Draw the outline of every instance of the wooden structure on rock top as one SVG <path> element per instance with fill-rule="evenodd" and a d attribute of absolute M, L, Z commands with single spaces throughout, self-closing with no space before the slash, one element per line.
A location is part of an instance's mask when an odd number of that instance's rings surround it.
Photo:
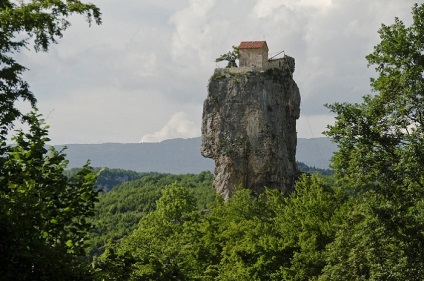
<path fill-rule="evenodd" d="M 239 67 L 260 67 L 262 68 L 266 66 L 268 62 L 268 52 L 269 50 L 266 41 L 245 41 L 240 43 L 239 48 Z"/>

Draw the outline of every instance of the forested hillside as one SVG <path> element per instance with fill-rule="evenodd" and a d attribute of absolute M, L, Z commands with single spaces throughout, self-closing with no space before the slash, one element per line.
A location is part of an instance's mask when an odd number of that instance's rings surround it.
<path fill-rule="evenodd" d="M 280 280 L 284 276 L 293 281 L 298 277 L 316 275 L 322 266 L 326 242 L 332 238 L 336 230 L 335 225 L 327 224 L 342 198 L 322 180 L 315 176 L 305 178 L 297 185 L 297 192 L 287 199 L 274 190 L 268 190 L 267 194 L 259 197 L 253 196 L 249 190 L 240 188 L 235 197 L 225 203 L 221 200 L 210 200 L 207 213 L 199 211 L 199 197 L 193 194 L 191 190 L 180 184 L 172 184 L 163 189 L 154 211 L 142 218 L 135 231 L 125 237 L 117 243 L 109 243 L 102 255 L 93 261 L 98 275 L 109 280 L 127 280 L 131 278 L 151 280 L 208 280 L 219 279 L 230 280 L 235 276 L 241 280 Z M 304 229 L 301 225 L 310 226 Z"/>
<path fill-rule="evenodd" d="M 147 214 L 156 209 L 156 201 L 160 198 L 162 189 L 169 185 L 176 184 L 186 187 L 192 196 L 196 198 L 196 205 L 198 210 L 203 210 L 208 209 L 215 200 L 215 194 L 212 188 L 212 181 L 213 177 L 210 172 L 203 172 L 198 174 L 175 175 L 158 173 L 154 174 L 145 175 L 140 179 L 126 182 L 114 188 L 109 192 L 100 194 L 99 198 L 99 202 L 96 206 L 96 214 L 93 219 L 95 227 L 91 233 L 91 241 L 90 252 L 101 252 L 106 243 L 116 241 L 125 236 L 130 234 L 137 226 L 140 219 Z"/>
<path fill-rule="evenodd" d="M 213 175 L 209 171 L 205 171 L 198 174 L 179 174 L 179 175 L 159 173 L 138 173 L 131 171 L 112 169 L 98 169 L 93 169 L 99 173 L 97 185 L 111 187 L 102 191 L 99 196 L 99 201 L 96 206 L 96 214 L 93 219 L 95 227 L 91 233 L 90 246 L 89 252 L 94 253 L 101 253 L 108 242 L 115 242 L 125 236 L 130 234 L 137 226 L 139 221 L 142 217 L 156 209 L 156 201 L 160 198 L 162 190 L 167 186 L 174 184 L 188 188 L 190 193 L 196 201 L 196 208 L 200 211 L 207 210 L 216 203 L 216 195 L 212 187 Z M 324 175 L 331 174 L 331 170 L 324 170 L 308 167 L 302 163 L 298 163 L 301 172 L 314 173 Z M 69 177 L 80 170 L 75 168 L 66 173 Z M 128 180 L 120 182 L 115 179 L 128 178 L 132 177 L 138 179 Z"/>
<path fill-rule="evenodd" d="M 114 187 L 123 183 L 135 180 L 144 177 L 152 175 L 157 175 L 162 174 L 157 172 L 137 172 L 130 170 L 116 169 L 112 169 L 105 167 L 101 168 L 97 167 L 93 168 L 93 172 L 97 174 L 96 185 L 100 191 L 104 192 L 108 192 Z M 297 168 L 299 172 L 312 174 L 316 173 L 322 175 L 332 175 L 334 170 L 328 169 L 322 169 L 308 166 L 301 162 L 296 162 Z M 72 178 L 76 176 L 81 170 L 81 168 L 72 168 L 63 172 L 68 178 Z"/>
<path fill-rule="evenodd" d="M 105 192 L 109 191 L 114 187 L 125 182 L 131 181 L 142 178 L 144 176 L 158 174 L 153 172 L 149 173 L 142 173 L 129 170 L 117 169 L 112 169 L 105 167 L 101 168 L 97 167 L 93 168 L 93 172 L 97 175 L 96 185 L 100 191 Z M 78 174 L 81 168 L 73 168 L 69 170 L 67 170 L 63 173 L 69 178 L 71 178 Z"/>

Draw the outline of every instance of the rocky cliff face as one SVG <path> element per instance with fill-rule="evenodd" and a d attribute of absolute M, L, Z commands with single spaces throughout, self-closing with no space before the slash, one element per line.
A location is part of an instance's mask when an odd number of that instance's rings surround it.
<path fill-rule="evenodd" d="M 299 117 L 300 109 L 300 96 L 298 87 L 292 77 L 294 69 L 294 58 L 287 67 L 279 67 L 263 70 L 217 69 L 211 78 L 208 87 L 208 96 L 204 103 L 202 123 L 202 136 L 201 155 L 215 160 L 214 189 L 226 199 L 232 195 L 239 184 L 252 189 L 257 193 L 262 193 L 265 187 L 276 188 L 283 192 L 288 192 L 293 188 L 295 173 L 295 158 L 297 138 L 296 127 L 296 121 Z"/>

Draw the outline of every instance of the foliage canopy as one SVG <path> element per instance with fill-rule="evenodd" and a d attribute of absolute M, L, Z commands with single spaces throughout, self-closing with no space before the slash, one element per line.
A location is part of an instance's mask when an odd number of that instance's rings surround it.
<path fill-rule="evenodd" d="M 375 46 L 374 52 L 366 57 L 370 65 L 375 65 L 379 77 L 371 79 L 371 85 L 376 94 L 365 96 L 363 103 L 358 104 L 338 103 L 328 106 L 337 115 L 335 124 L 329 127 L 327 134 L 338 143 L 339 151 L 335 154 L 333 167 L 338 184 L 354 194 L 344 212 L 345 217 L 335 241 L 331 244 L 328 264 L 325 270 L 325 280 L 418 280 L 423 276 L 424 270 L 423 242 L 424 240 L 423 208 L 424 196 L 424 133 L 423 129 L 424 67 L 424 5 L 415 4 L 412 9 L 413 23 L 408 28 L 398 17 L 391 26 L 383 25 L 379 31 L 381 42 Z"/>
<path fill-rule="evenodd" d="M 20 52 L 22 48 L 27 48 L 32 43 L 36 51 L 47 51 L 51 43 L 57 43 L 57 39 L 62 37 L 64 31 L 70 26 L 70 22 L 66 19 L 73 14 L 79 14 L 84 15 L 89 23 L 93 21 L 99 25 L 101 22 L 101 14 L 99 9 L 93 4 L 86 4 L 78 0 L 66 1 L 58 0 L 54 1 L 46 0 L 20 1 L 5 0 L 0 2 L 0 106 L 0 130 L 2 137 L 7 133 L 7 129 L 11 126 L 13 121 L 23 116 L 20 110 L 15 106 L 15 102 L 20 99 L 29 101 L 33 107 L 36 103 L 36 98 L 30 90 L 27 82 L 22 79 L 21 75 L 27 69 L 13 58 L 13 54 Z M 33 37 L 33 41 L 29 40 Z"/>
<path fill-rule="evenodd" d="M 94 20 L 97 24 L 101 23 L 99 10 L 96 6 L 75 0 L 43 0 L 21 1 L 6 0 L 0 2 L 0 227 L 0 273 L 2 280 L 81 280 L 89 275 L 80 260 L 84 253 L 84 245 L 87 233 L 91 225 L 86 218 L 92 215 L 97 195 L 94 184 L 97 177 L 86 164 L 75 177 L 68 179 L 63 173 L 67 164 L 64 153 L 53 149 L 47 150 L 45 145 L 49 141 L 47 127 L 37 112 L 36 99 L 22 75 L 26 68 L 15 60 L 14 55 L 32 44 L 36 51 L 47 51 L 51 43 L 56 43 L 70 23 L 67 19 L 72 14 L 84 14 L 89 23 Z M 26 114 L 21 112 L 16 104 L 18 100 L 29 101 L 33 112 Z M 25 123 L 28 129 L 11 132 L 17 121 Z"/>

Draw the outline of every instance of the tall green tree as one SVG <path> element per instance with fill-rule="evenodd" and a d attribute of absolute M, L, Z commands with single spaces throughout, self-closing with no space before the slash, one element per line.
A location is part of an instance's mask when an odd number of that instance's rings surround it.
<path fill-rule="evenodd" d="M 329 127 L 327 134 L 338 144 L 339 150 L 334 157 L 334 168 L 338 184 L 347 188 L 354 195 L 350 203 L 350 208 L 346 208 L 344 215 L 346 219 L 340 226 L 338 236 L 330 248 L 329 261 L 325 275 L 327 280 L 420 280 L 424 274 L 424 226 L 422 217 L 424 197 L 424 111 L 424 5 L 415 4 L 412 9 L 412 25 L 407 27 L 398 17 L 392 25 L 382 25 L 379 31 L 381 42 L 375 46 L 374 52 L 366 57 L 370 65 L 375 65 L 378 77 L 371 79 L 371 87 L 377 93 L 363 97 L 364 101 L 358 104 L 338 103 L 328 106 L 337 115 L 335 124 Z"/>
<path fill-rule="evenodd" d="M 97 193 L 94 191 L 95 176 L 87 165 L 71 180 L 62 175 L 67 164 L 64 154 L 53 149 L 47 151 L 46 146 L 48 131 L 36 109 L 36 99 L 22 75 L 27 69 L 14 59 L 17 53 L 33 44 L 36 51 L 48 51 L 50 44 L 56 43 L 71 23 L 66 19 L 73 14 L 83 14 L 90 24 L 93 20 L 100 25 L 100 11 L 96 6 L 76 0 L 39 0 L 23 1 L 5 0 L 0 2 L 0 265 L 0 275 L 3 280 L 80 280 L 87 276 L 80 259 L 83 253 L 85 236 L 90 225 L 85 218 L 92 215 Z M 33 109 L 32 113 L 26 114 L 21 112 L 16 104 L 18 100 L 28 101 Z M 16 121 L 26 123 L 27 130 L 12 131 Z"/>
<path fill-rule="evenodd" d="M 85 255 L 84 249 L 88 231 L 92 225 L 86 219 L 94 214 L 94 204 L 97 198 L 97 193 L 95 189 L 96 176 L 87 165 L 83 167 L 76 177 L 69 179 L 63 174 L 68 162 L 64 154 L 53 149 L 47 150 L 45 142 L 49 141 L 47 135 L 47 129 L 41 122 L 39 116 L 31 114 L 27 116 L 30 127 L 28 132 L 19 131 L 13 139 L 14 145 L 7 145 L 1 142 L 1 148 L 6 152 L 2 156 L 2 163 L 0 171 L 0 244 L 0 274 L 4 280 L 82 280 L 86 273 L 80 259 Z"/>
<path fill-rule="evenodd" d="M 338 143 L 339 151 L 333 159 L 339 178 L 351 179 L 353 184 L 356 188 L 360 186 L 366 188 L 372 179 L 389 182 L 397 181 L 401 184 L 407 180 L 412 185 L 422 186 L 424 180 L 421 176 L 424 162 L 423 115 L 424 79 L 423 75 L 424 65 L 424 55 L 422 51 L 424 47 L 424 7 L 416 5 L 413 8 L 413 25 L 407 28 L 403 22 L 396 18 L 394 24 L 389 26 L 383 25 L 379 31 L 381 41 L 375 48 L 374 52 L 366 57 L 370 65 L 376 65 L 376 70 L 379 76 L 371 79 L 372 89 L 378 94 L 365 96 L 362 104 L 336 103 L 328 107 L 337 115 L 335 125 L 329 127 L 328 135 Z M 393 188 L 388 188 L 390 194 Z"/>
<path fill-rule="evenodd" d="M 281 251 L 287 255 L 281 261 L 279 273 L 282 280 L 314 280 L 321 275 L 322 271 L 326 264 L 325 258 L 327 245 L 334 240 L 336 230 L 335 227 L 336 216 L 334 215 L 343 203 L 345 198 L 341 192 L 335 190 L 320 177 L 316 175 L 309 176 L 303 175 L 296 184 L 296 191 L 283 199 L 283 204 L 277 204 L 272 207 L 276 213 L 275 221 L 278 231 L 278 236 L 282 237 L 283 244 Z"/>
<path fill-rule="evenodd" d="M 22 79 L 22 73 L 28 69 L 16 61 L 13 55 L 32 44 L 36 51 L 48 51 L 50 44 L 57 43 L 57 39 L 62 37 L 63 32 L 71 25 L 67 18 L 73 14 L 79 14 L 84 15 L 89 23 L 93 21 L 100 25 L 101 21 L 101 14 L 99 9 L 93 4 L 86 4 L 78 0 L 35 0 L 27 1 L 3 0 L 0 4 L 0 120 L 0 133 L 3 138 L 13 121 L 22 116 L 22 114 L 15 104 L 18 99 L 29 101 L 33 107 L 36 103 L 36 98 L 30 90 L 27 82 Z"/>
<path fill-rule="evenodd" d="M 138 228 L 129 236 L 124 238 L 117 249 L 109 246 L 106 250 L 94 263 L 100 280 L 105 278 L 109 280 L 201 280 L 199 267 L 203 262 L 199 255 L 199 233 L 197 226 L 199 219 L 196 202 L 190 190 L 176 184 L 172 184 L 163 189 L 161 198 L 157 202 L 157 209 L 141 219 Z"/>

